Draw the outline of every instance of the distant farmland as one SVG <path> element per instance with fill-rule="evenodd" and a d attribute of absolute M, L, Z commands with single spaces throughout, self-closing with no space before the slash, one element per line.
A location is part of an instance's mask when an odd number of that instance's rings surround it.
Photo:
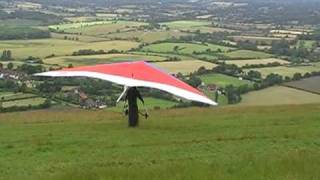
<path fill-rule="evenodd" d="M 254 91 L 244 95 L 242 101 L 239 105 L 248 105 L 252 106 L 261 105 L 272 105 L 293 104 L 306 104 L 319 103 L 320 101 L 320 95 L 315 94 L 304 91 L 286 87 L 278 86 L 274 86 L 276 87 L 272 87 L 265 89 L 257 91 Z"/>
<path fill-rule="evenodd" d="M 276 63 L 274 62 L 279 63 L 283 65 L 288 64 L 289 64 L 289 62 L 281 59 L 272 58 L 269 58 L 265 59 L 260 59 L 244 60 L 233 60 L 225 61 L 227 65 L 228 64 L 234 64 L 240 67 L 242 67 L 248 65 L 257 65 L 261 64 Z"/>
<path fill-rule="evenodd" d="M 43 60 L 45 63 L 50 64 L 55 64 L 65 66 L 71 64 L 78 66 L 76 65 L 91 65 L 109 63 L 115 62 L 132 61 L 163 61 L 167 59 L 165 57 L 148 55 L 144 55 L 126 54 L 104 54 L 102 55 L 96 55 L 76 56 L 67 56 L 48 58 Z"/>
<path fill-rule="evenodd" d="M 223 55 L 230 59 L 260 59 L 271 58 L 273 55 L 266 53 L 257 51 L 247 50 L 237 50 L 235 51 L 234 51 L 223 53 Z"/>
<path fill-rule="evenodd" d="M 9 48 L 12 52 L 13 58 L 20 59 L 26 58 L 30 56 L 43 58 L 49 56 L 53 54 L 56 56 L 60 56 L 69 55 L 76 51 L 83 49 L 102 50 L 106 51 L 114 49 L 127 51 L 127 50 L 138 47 L 139 43 L 130 41 L 112 41 L 96 42 L 88 43 L 76 41 L 67 40 L 51 39 L 43 39 L 39 40 L 24 40 L 4 41 L 0 41 L 0 52 Z"/>
<path fill-rule="evenodd" d="M 316 76 L 318 77 L 313 77 L 305 79 L 304 79 L 297 81 L 286 83 L 283 85 L 290 87 L 315 93 L 320 94 L 320 76 Z"/>
<path fill-rule="evenodd" d="M 170 73 L 175 73 L 173 74 L 181 73 L 186 75 L 192 73 L 196 71 L 201 67 L 203 66 L 204 67 L 207 69 L 211 69 L 216 66 L 218 65 L 211 63 L 198 60 L 188 60 L 190 61 L 185 61 L 167 62 L 162 62 L 154 63 L 156 66 L 161 68 L 166 71 Z"/>
<path fill-rule="evenodd" d="M 284 66 L 273 67 L 259 68 L 245 69 L 246 73 L 247 72 L 251 70 L 259 71 L 262 75 L 264 77 L 272 73 L 278 74 L 283 76 L 294 77 L 292 76 L 296 73 L 299 73 L 304 74 L 308 72 L 319 71 L 320 65 L 320 63 L 313 63 L 312 65 L 308 66 L 294 66 L 290 67 Z"/>

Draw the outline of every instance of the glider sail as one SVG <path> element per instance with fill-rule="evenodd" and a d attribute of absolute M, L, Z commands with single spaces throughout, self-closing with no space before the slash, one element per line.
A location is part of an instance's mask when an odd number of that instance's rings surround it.
<path fill-rule="evenodd" d="M 142 61 L 136 62 L 128 62 L 120 63 L 106 64 L 91 66 L 85 66 L 72 68 L 68 68 L 56 71 L 53 71 L 35 74 L 37 76 L 60 77 L 86 77 L 95 78 L 112 82 L 127 87 L 146 87 L 158 89 L 172 94 L 179 97 L 187 99 L 193 101 L 199 102 L 211 105 L 217 105 L 217 103 L 208 98 L 201 92 L 187 84 L 163 71 L 146 62 Z"/>

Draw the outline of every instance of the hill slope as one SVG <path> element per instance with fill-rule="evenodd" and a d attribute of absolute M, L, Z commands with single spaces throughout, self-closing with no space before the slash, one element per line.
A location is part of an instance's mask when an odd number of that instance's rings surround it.
<path fill-rule="evenodd" d="M 151 113 L 151 119 L 142 121 L 139 129 L 128 129 L 124 117 L 120 114 L 102 111 L 58 110 L 4 114 L 0 114 L 0 179 L 129 179 L 210 179 L 214 177 L 218 179 L 260 179 L 315 179 L 320 176 L 320 135 L 319 131 L 320 123 L 320 105 L 299 105 L 293 106 L 258 107 L 229 107 L 212 109 L 208 108 L 197 108 L 155 111 Z"/>

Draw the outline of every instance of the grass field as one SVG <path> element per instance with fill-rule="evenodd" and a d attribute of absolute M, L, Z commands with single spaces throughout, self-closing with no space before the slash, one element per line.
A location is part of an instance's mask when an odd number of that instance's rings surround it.
<path fill-rule="evenodd" d="M 162 69 L 167 72 L 175 74 L 180 73 L 184 74 L 185 75 L 192 73 L 196 71 L 201 67 L 203 66 L 204 67 L 207 69 L 211 69 L 218 65 L 211 63 L 207 62 L 198 60 L 190 60 L 188 61 L 184 61 L 166 62 L 160 62 L 152 63 L 156 66 Z"/>
<path fill-rule="evenodd" d="M 273 55 L 267 53 L 255 51 L 247 50 L 238 50 L 234 51 L 223 53 L 227 58 L 234 59 L 238 59 L 236 58 L 243 59 L 262 59 L 271 58 Z"/>
<path fill-rule="evenodd" d="M 248 65 L 257 65 L 262 64 L 275 63 L 275 62 L 279 63 L 283 65 L 289 64 L 289 62 L 281 59 L 272 58 L 269 58 L 265 59 L 258 59 L 242 60 L 233 60 L 225 61 L 226 64 L 234 64 L 240 67 L 242 67 Z"/>
<path fill-rule="evenodd" d="M 320 63 L 314 63 L 313 66 L 297 66 L 289 67 L 283 66 L 273 67 L 259 68 L 247 69 L 244 71 L 256 70 L 254 71 L 258 71 L 263 75 L 261 76 L 265 77 L 270 74 L 273 73 L 279 74 L 283 76 L 294 77 L 292 76 L 296 73 L 299 73 L 304 74 L 308 72 L 319 71 L 320 71 Z"/>
<path fill-rule="evenodd" d="M 276 87 L 271 87 L 263 90 L 250 92 L 250 93 L 243 95 L 243 99 L 241 103 L 241 105 L 270 105 L 289 104 L 298 104 L 319 103 L 320 101 L 320 95 L 313 94 L 308 92 L 295 89 L 281 86 L 274 86 Z"/>
<path fill-rule="evenodd" d="M 320 94 L 320 76 L 315 76 L 317 77 L 313 77 L 296 81 L 285 83 L 285 87 L 286 86 L 298 89 L 304 90 L 306 91 Z"/>
<path fill-rule="evenodd" d="M 43 61 L 48 64 L 56 64 L 64 66 L 71 64 L 78 66 L 79 65 L 89 65 L 100 64 L 117 62 L 130 61 L 163 61 L 167 59 L 165 57 L 146 55 L 123 54 L 105 54 L 103 55 L 98 55 L 78 56 L 67 56 L 57 57 L 45 59 Z"/>
<path fill-rule="evenodd" d="M 69 55 L 78 50 L 83 49 L 103 50 L 107 51 L 112 49 L 123 50 L 128 50 L 132 48 L 136 48 L 140 43 L 128 41 L 113 41 L 97 42 L 87 43 L 75 41 L 66 40 L 52 39 L 42 39 L 40 40 L 22 40 L 4 41 L 0 41 L 0 53 L 4 50 L 11 50 L 12 52 L 13 58 L 20 59 L 26 58 L 30 56 L 38 57 L 42 58 L 54 54 L 57 56 Z"/>
<path fill-rule="evenodd" d="M 128 129 L 126 120 L 118 113 L 102 111 L 89 111 L 68 109 L 4 114 L 0 114 L 0 163 L 0 179 L 77 179 L 81 180 L 106 179 L 203 179 L 217 179 L 221 180 L 238 179 L 254 180 L 258 177 L 263 180 L 272 179 L 317 179 L 320 175 L 320 160 L 319 115 L 320 105 L 292 105 L 290 106 L 260 107 L 191 108 L 187 109 L 152 111 L 150 119 L 141 121 L 141 126 L 136 129 Z"/>
<path fill-rule="evenodd" d="M 239 79 L 234 77 L 221 74 L 211 73 L 213 74 L 207 74 L 199 76 L 200 79 L 206 84 L 215 84 L 221 87 L 226 87 L 224 86 L 230 85 L 239 86 L 247 84 L 248 86 L 252 85 L 252 82 L 251 82 L 247 80 L 239 80 Z"/>
<path fill-rule="evenodd" d="M 202 44 L 182 43 L 160 43 L 158 44 L 154 44 L 147 46 L 142 49 L 145 51 L 155 52 L 166 53 L 180 53 L 192 55 L 194 51 L 200 52 L 204 52 L 208 49 L 211 49 L 212 51 L 216 51 L 219 49 L 223 51 L 227 51 L 233 49 L 228 47 L 212 44 L 208 44 L 206 45 Z M 177 49 L 174 48 L 177 47 Z"/>

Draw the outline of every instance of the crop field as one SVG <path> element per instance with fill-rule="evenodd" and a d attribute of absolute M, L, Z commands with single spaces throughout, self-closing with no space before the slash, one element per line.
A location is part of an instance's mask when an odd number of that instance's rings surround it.
<path fill-rule="evenodd" d="M 260 107 L 193 108 L 155 111 L 150 112 L 150 119 L 146 120 L 141 119 L 140 127 L 136 129 L 127 129 L 127 119 L 119 113 L 100 111 L 91 111 L 67 109 L 0 114 L 0 163 L 0 179 L 129 179 L 182 179 L 210 179 L 215 178 L 221 180 L 244 178 L 248 180 L 259 178 L 263 180 L 272 179 L 317 179 L 320 175 L 319 109 L 320 105 L 291 105 L 290 106 Z"/>
<path fill-rule="evenodd" d="M 300 81 L 295 81 L 283 84 L 286 86 L 298 89 L 320 94 L 320 78 L 318 75 L 317 77 L 313 77 L 305 79 L 299 80 Z"/>
<path fill-rule="evenodd" d="M 65 56 L 49 58 L 42 60 L 47 64 L 55 64 L 65 66 L 71 64 L 75 66 L 84 65 L 91 65 L 109 63 L 117 62 L 130 61 L 163 61 L 167 59 L 164 57 L 148 55 L 144 55 L 124 54 L 104 54 L 102 55 L 97 55 L 77 56 Z"/>
<path fill-rule="evenodd" d="M 247 41 L 255 43 L 267 45 L 271 45 L 272 43 L 272 42 L 276 41 L 280 41 L 281 39 L 282 38 L 268 37 L 264 37 L 248 36 L 232 36 L 232 39 L 237 42 L 240 41 Z M 288 37 L 287 40 L 290 40 Z"/>
<path fill-rule="evenodd" d="M 32 98 L 19 100 L 9 101 L 3 102 L 2 105 L 4 108 L 15 106 L 24 106 L 35 105 L 39 105 L 44 103 L 46 99 L 45 98 L 37 97 L 36 98 Z"/>
<path fill-rule="evenodd" d="M 111 24 L 114 22 L 112 21 L 95 21 L 93 22 L 86 22 L 72 23 L 68 23 L 64 24 L 56 25 L 49 26 L 49 28 L 57 31 L 66 31 L 66 30 L 82 28 L 86 27 L 100 25 Z"/>
<path fill-rule="evenodd" d="M 241 80 L 237 78 L 234 77 L 221 74 L 211 73 L 213 74 L 208 74 L 199 76 L 199 77 L 204 83 L 208 85 L 209 84 L 215 84 L 221 87 L 226 87 L 224 86 L 230 85 L 239 86 L 247 84 L 247 85 L 251 86 L 252 84 L 253 83 L 247 80 Z"/>
<path fill-rule="evenodd" d="M 203 44 L 183 43 L 160 43 L 158 44 L 154 44 L 147 46 L 143 48 L 143 51 L 157 52 L 164 53 L 173 53 L 192 54 L 194 51 L 206 53 L 204 52 L 208 49 L 211 49 L 212 51 L 216 51 L 219 49 L 222 51 L 226 51 L 231 50 L 233 49 L 228 47 L 212 44 Z"/>
<path fill-rule="evenodd" d="M 233 60 L 225 61 L 226 64 L 234 64 L 240 67 L 242 67 L 248 65 L 254 65 L 265 64 L 274 63 L 276 62 L 282 64 L 280 65 L 284 65 L 289 64 L 289 62 L 285 60 L 273 58 L 268 58 L 266 59 L 258 59 L 242 60 Z"/>
<path fill-rule="evenodd" d="M 135 30 L 140 26 L 145 25 L 148 23 L 129 21 L 102 21 L 107 23 L 88 25 L 80 25 L 80 28 L 79 26 L 71 28 L 66 28 L 63 32 L 79 34 L 80 33 L 83 35 L 94 36 L 98 36 L 103 37 L 108 35 L 108 34 L 120 32 L 125 32 Z"/>
<path fill-rule="evenodd" d="M 6 101 L 15 99 L 30 98 L 35 97 L 38 95 L 25 93 L 21 93 L 5 92 L 0 92 L 0 99 Z"/>
<path fill-rule="evenodd" d="M 244 71 L 256 70 L 254 71 L 258 71 L 262 74 L 263 78 L 272 73 L 278 74 L 283 76 L 294 77 L 292 76 L 296 73 L 299 73 L 304 74 L 308 72 L 319 71 L 320 71 L 320 63 L 314 63 L 313 66 L 295 66 L 291 67 L 283 66 L 273 67 L 259 68 L 247 69 Z"/>
<path fill-rule="evenodd" d="M 115 38 L 133 40 L 137 40 L 148 43 L 153 43 L 153 42 L 165 40 L 173 38 L 178 38 L 182 36 L 187 35 L 187 33 L 183 33 L 178 31 L 128 31 L 130 32 L 113 33 L 109 35 L 105 36 L 108 38 Z"/>
<path fill-rule="evenodd" d="M 187 31 L 192 32 L 199 31 L 203 33 L 224 32 L 234 32 L 233 30 L 222 28 L 214 27 L 210 26 L 213 24 L 209 21 L 200 21 L 193 20 L 195 21 L 190 21 L 184 20 L 186 21 L 180 20 L 182 21 L 174 21 L 161 23 L 159 24 L 167 26 L 171 29 L 173 29 L 183 31 Z"/>
<path fill-rule="evenodd" d="M 96 42 L 106 41 L 109 39 L 105 38 L 92 36 L 78 35 L 69 34 L 57 33 L 51 33 L 51 37 L 54 39 L 66 40 L 65 39 L 65 38 L 70 39 L 73 41 L 78 41 L 87 43 Z"/>
<path fill-rule="evenodd" d="M 13 58 L 20 59 L 26 58 L 30 56 L 38 57 L 42 58 L 53 54 L 57 56 L 69 55 L 76 51 L 83 49 L 103 50 L 107 51 L 112 49 L 123 50 L 128 50 L 132 48 L 136 48 L 140 43 L 129 41 L 111 41 L 99 42 L 87 43 L 75 41 L 66 40 L 50 39 L 42 39 L 40 40 L 24 40 L 4 41 L 0 41 L 0 51 L 11 49 L 13 56 Z"/>
<path fill-rule="evenodd" d="M 236 58 L 243 59 L 262 59 L 271 58 L 273 55 L 266 53 L 257 51 L 245 50 L 238 50 L 234 51 L 223 53 L 227 58 L 234 59 L 238 59 Z"/>
<path fill-rule="evenodd" d="M 205 67 L 207 69 L 213 69 L 211 68 L 218 66 L 215 64 L 203 61 L 197 60 L 190 60 L 188 61 L 183 61 L 165 62 L 160 62 L 152 63 L 156 66 L 162 69 L 167 72 L 174 74 L 181 73 L 185 75 L 187 75 L 196 71 L 201 67 Z"/>
<path fill-rule="evenodd" d="M 247 94 L 243 95 L 241 105 L 250 105 L 254 106 L 259 105 L 271 105 L 292 104 L 306 104 L 319 103 L 320 101 L 320 95 L 315 94 L 304 91 L 286 87 L 280 86 L 274 86 L 276 87 L 272 87 L 265 89 L 251 92 Z"/>

